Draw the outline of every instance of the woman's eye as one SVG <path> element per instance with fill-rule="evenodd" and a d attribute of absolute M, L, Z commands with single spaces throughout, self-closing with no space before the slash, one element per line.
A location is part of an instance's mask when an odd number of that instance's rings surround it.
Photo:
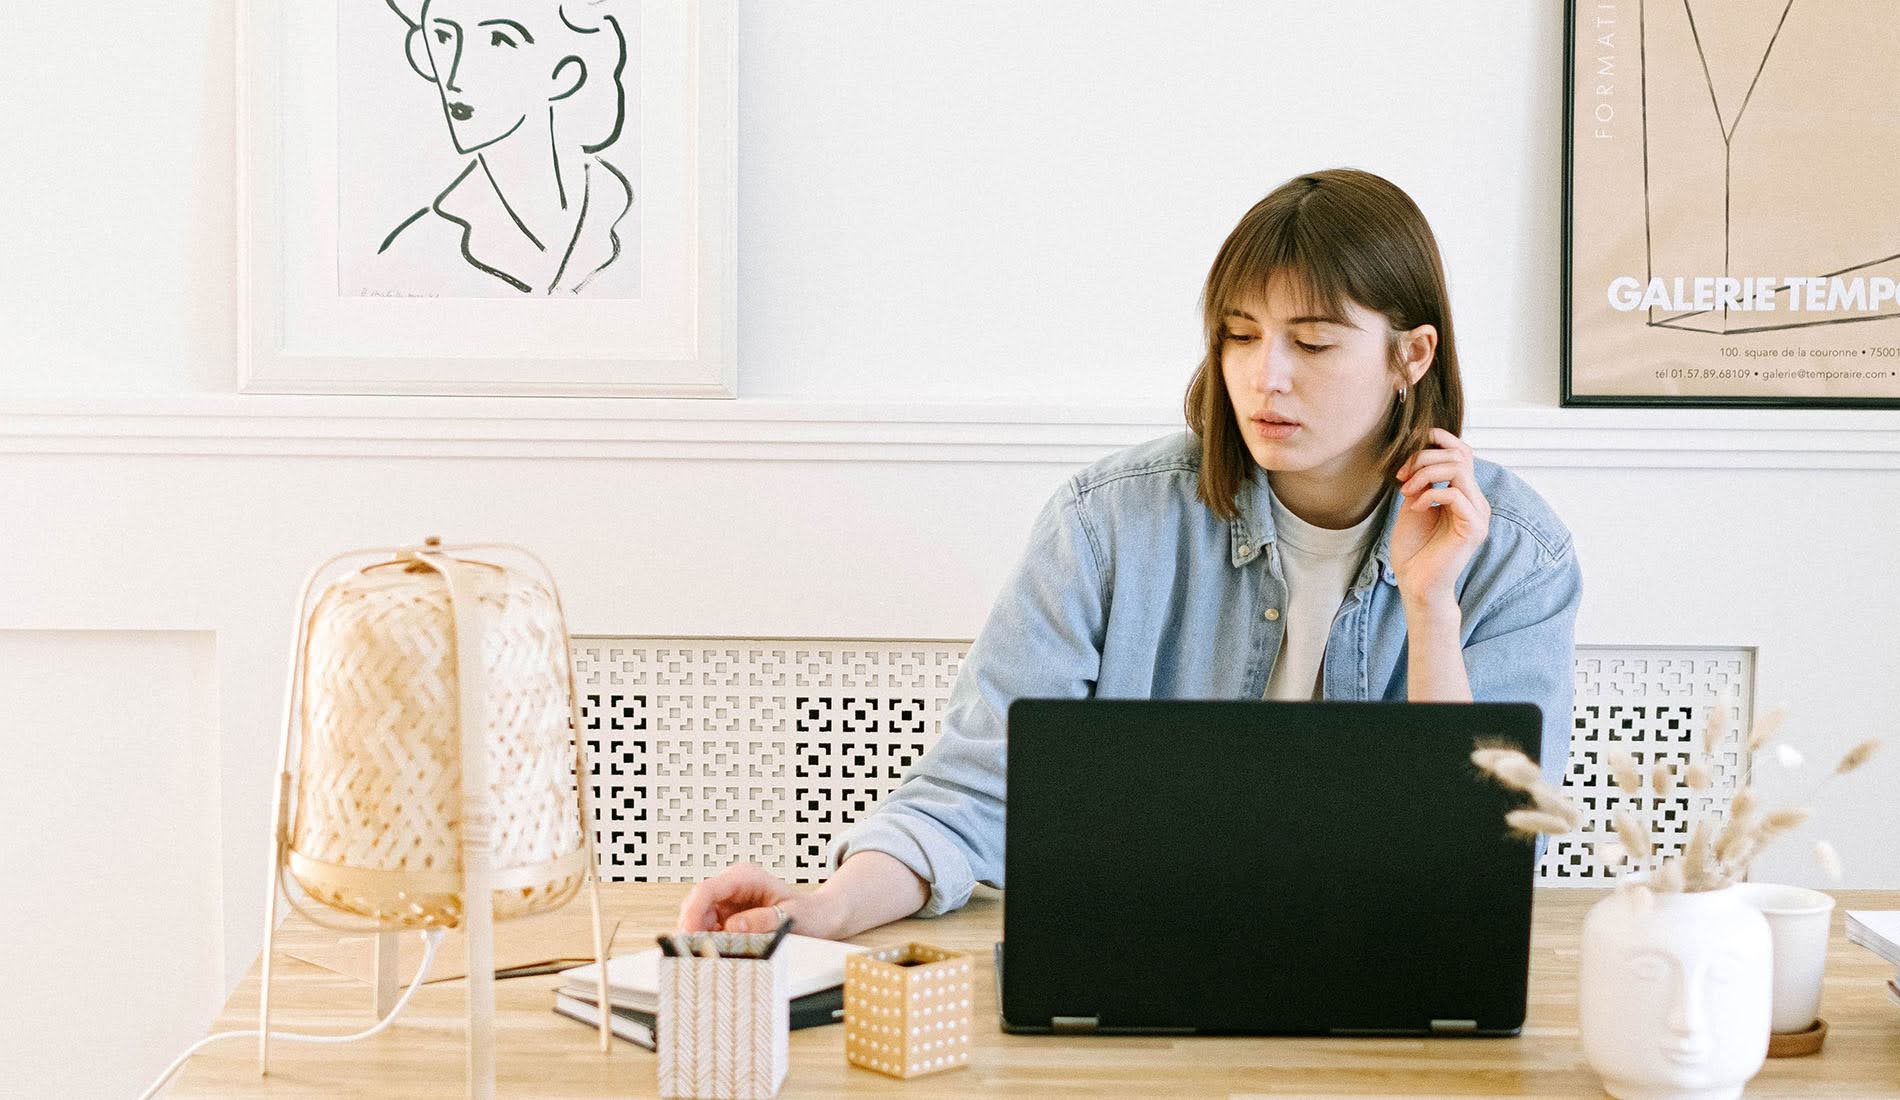
<path fill-rule="evenodd" d="M 493 45 L 500 46 L 504 45 L 512 48 L 516 48 L 516 43 L 503 32 L 498 30 L 492 32 L 491 43 Z"/>
<path fill-rule="evenodd" d="M 1241 334 L 1228 331 L 1222 333 L 1224 341 L 1243 344 L 1253 342 L 1257 337 L 1250 334 Z"/>
<path fill-rule="evenodd" d="M 439 43 L 446 44 L 450 41 L 451 36 L 449 32 L 443 29 L 438 28 L 435 33 L 438 39 Z"/>
<path fill-rule="evenodd" d="M 1324 351 L 1329 349 L 1334 345 L 1315 345 L 1300 341 L 1295 342 L 1301 349 L 1310 353 L 1315 353 Z"/>

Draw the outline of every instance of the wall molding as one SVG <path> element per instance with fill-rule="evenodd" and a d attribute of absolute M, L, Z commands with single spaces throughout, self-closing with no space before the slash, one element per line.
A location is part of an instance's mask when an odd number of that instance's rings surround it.
<path fill-rule="evenodd" d="M 208 394 L 176 396 L 0 399 L 0 454 L 234 456 L 897 462 L 1075 464 L 1179 428 L 1179 411 L 1171 407 L 859 403 L 758 399 L 728 401 L 519 398 L 307 397 Z M 1562 408 L 1530 404 L 1489 404 L 1469 411 L 1466 436 L 1484 454 L 1513 467 L 1900 470 L 1900 410 Z"/>

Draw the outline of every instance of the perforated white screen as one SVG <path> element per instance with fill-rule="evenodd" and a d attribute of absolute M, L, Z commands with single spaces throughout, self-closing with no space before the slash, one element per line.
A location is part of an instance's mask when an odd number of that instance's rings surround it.
<path fill-rule="evenodd" d="M 574 639 L 602 871 L 609 880 L 695 881 L 746 858 L 799 883 L 822 879 L 825 842 L 898 786 L 909 766 L 938 740 L 944 708 L 969 644 L 961 642 L 592 637 Z M 1586 814 L 1586 836 L 1609 835 L 1611 816 L 1626 802 L 1607 777 L 1607 753 L 1623 747 L 1645 768 L 1658 759 L 1687 764 L 1711 704 L 1725 701 L 1730 713 L 1715 760 L 1716 784 L 1704 793 L 1683 792 L 1655 807 L 1654 828 L 1665 852 L 1678 851 L 1687 838 L 1684 818 L 1693 796 L 1722 813 L 1746 774 L 1739 744 L 1752 710 L 1752 651 L 1743 648 L 1587 647 L 1576 649 L 1574 727 L 1565 788 Z M 1599 884 L 1608 878 L 1582 838 L 1553 841 L 1539 870 L 1540 884 Z"/>

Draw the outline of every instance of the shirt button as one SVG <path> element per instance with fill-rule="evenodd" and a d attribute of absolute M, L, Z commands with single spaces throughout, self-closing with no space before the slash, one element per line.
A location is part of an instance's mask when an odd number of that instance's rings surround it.
<path fill-rule="evenodd" d="M 1264 613 L 1264 618 L 1269 621 L 1277 621 L 1280 617 L 1280 611 L 1276 608 L 1267 608 Z"/>

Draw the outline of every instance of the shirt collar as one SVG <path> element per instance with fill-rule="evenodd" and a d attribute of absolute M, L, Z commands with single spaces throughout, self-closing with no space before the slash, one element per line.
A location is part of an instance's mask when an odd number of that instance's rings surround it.
<path fill-rule="evenodd" d="M 476 159 L 471 161 L 434 203 L 437 214 L 461 226 L 463 254 L 471 262 L 528 293 L 552 293 L 558 290 L 577 291 L 597 272 L 619 257 L 620 243 L 615 230 L 630 208 L 634 197 L 624 175 L 605 162 L 593 156 L 581 162 L 581 181 L 576 189 L 581 206 L 572 241 L 535 242 L 512 224 L 513 217 Z"/>
<path fill-rule="evenodd" d="M 1237 516 L 1230 524 L 1230 562 L 1236 568 L 1250 562 L 1276 540 L 1277 533 L 1273 515 L 1273 495 L 1265 471 L 1256 469 L 1236 495 Z M 1388 489 L 1380 507 L 1384 513 L 1373 549 L 1352 586 L 1360 587 L 1376 577 L 1396 587 L 1396 577 L 1390 566 L 1390 542 L 1400 503 L 1396 492 Z"/>

